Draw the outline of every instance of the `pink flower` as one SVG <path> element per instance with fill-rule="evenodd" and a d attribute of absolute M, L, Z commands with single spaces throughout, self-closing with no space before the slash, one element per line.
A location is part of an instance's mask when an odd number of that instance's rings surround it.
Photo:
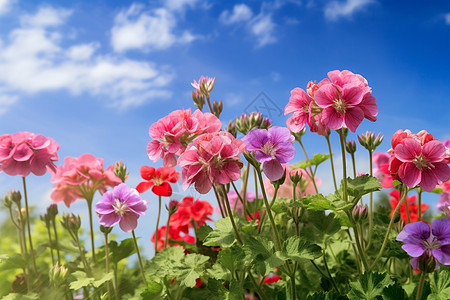
<path fill-rule="evenodd" d="M 380 152 L 377 152 L 373 153 L 373 164 L 374 166 L 373 171 L 373 175 L 378 178 L 378 179 L 382 186 L 382 188 L 392 188 L 393 186 L 392 181 L 393 183 L 393 179 L 389 171 L 389 164 L 390 156 L 388 153 Z"/>
<path fill-rule="evenodd" d="M 172 167 L 176 165 L 177 159 L 186 149 L 187 145 L 197 136 L 206 133 L 218 132 L 222 125 L 219 119 L 211 113 L 202 113 L 199 109 L 192 113 L 190 109 L 186 110 L 178 110 L 171 113 L 167 116 L 159 120 L 150 127 L 149 134 L 153 140 L 148 143 L 147 148 L 147 153 L 150 159 L 156 162 L 159 158 L 163 158 L 163 163 L 165 167 Z"/>
<path fill-rule="evenodd" d="M 323 108 L 322 122 L 332 130 L 337 130 L 345 126 L 354 133 L 365 117 L 366 118 L 375 122 L 378 109 L 375 98 L 371 94 L 371 90 L 366 81 L 363 77 L 346 70 L 342 71 L 336 70 L 328 73 L 331 83 L 324 84 L 315 92 L 314 97 L 315 102 L 319 107 Z"/>
<path fill-rule="evenodd" d="M 110 165 L 105 171 L 103 168 L 103 159 L 97 158 L 90 154 L 84 154 L 79 157 L 66 157 L 64 160 L 64 165 L 57 167 L 56 171 L 52 176 L 51 181 L 54 185 L 52 190 L 51 197 L 54 203 L 64 201 L 67 207 L 77 199 L 83 199 L 91 198 L 97 190 L 102 193 L 106 192 L 106 187 L 113 187 L 123 182 L 114 173 L 114 165 Z"/>
<path fill-rule="evenodd" d="M 202 194 L 209 192 L 213 184 L 226 184 L 232 181 L 239 180 L 243 164 L 239 157 L 245 148 L 245 144 L 240 140 L 233 137 L 230 133 L 221 131 L 212 133 L 204 134 L 194 139 L 192 147 L 181 155 L 178 160 L 178 165 L 182 167 L 182 179 L 184 191 L 192 184 L 195 183 L 195 189 Z"/>
<path fill-rule="evenodd" d="M 95 206 L 95 210 L 100 217 L 99 222 L 102 226 L 111 227 L 119 223 L 120 228 L 125 232 L 130 232 L 137 227 L 137 219 L 142 215 L 144 215 L 147 208 L 147 202 L 141 198 L 138 192 L 124 183 L 121 183 L 112 190 L 105 193 Z"/>
<path fill-rule="evenodd" d="M 390 151 L 391 157 L 389 164 L 389 169 L 394 178 L 398 179 L 406 185 L 412 188 L 419 184 L 423 190 L 429 191 L 433 190 L 437 186 L 450 178 L 450 170 L 447 159 L 447 148 L 439 141 L 433 138 L 431 134 L 421 130 L 416 136 L 408 131 L 397 131 L 392 138 L 391 142 L 393 147 Z"/>
<path fill-rule="evenodd" d="M 300 183 L 296 186 L 296 198 L 302 198 L 306 196 L 306 195 L 315 194 L 315 189 L 311 179 L 308 175 L 307 171 L 303 169 L 292 169 L 288 166 L 285 166 L 286 170 L 286 177 L 285 181 L 279 188 L 277 195 L 278 198 L 293 198 L 293 184 L 291 180 L 289 175 L 293 175 L 296 173 L 302 176 Z M 269 196 L 273 197 L 275 190 L 269 179 L 265 179 L 264 186 L 266 191 Z M 320 178 L 315 178 L 315 181 L 318 188 L 321 185 L 322 181 Z"/>
<path fill-rule="evenodd" d="M 205 77 L 206 76 L 201 76 L 198 82 L 198 84 L 194 79 L 194 82 L 190 84 L 196 89 L 196 94 L 198 95 L 202 95 L 209 96 L 214 86 L 215 80 L 215 78 Z"/>
<path fill-rule="evenodd" d="M 52 174 L 56 168 L 53 162 L 58 160 L 57 150 L 59 149 L 59 145 L 52 139 L 39 134 L 36 134 L 28 132 L 20 132 L 12 135 L 10 134 L 5 134 L 0 136 L 0 170 L 11 176 L 19 175 L 23 177 L 29 176 L 30 172 L 38 176 L 41 176 L 45 174 L 48 169 Z"/>

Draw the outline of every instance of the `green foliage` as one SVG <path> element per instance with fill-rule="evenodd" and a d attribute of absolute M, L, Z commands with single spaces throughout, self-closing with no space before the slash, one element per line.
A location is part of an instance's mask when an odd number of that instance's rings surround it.
<path fill-rule="evenodd" d="M 383 289 L 388 286 L 394 283 L 390 277 L 386 273 L 366 272 L 356 280 L 350 283 L 351 289 L 348 295 L 350 300 L 368 300 L 375 299 L 383 294 Z"/>
<path fill-rule="evenodd" d="M 382 294 L 383 300 L 408 300 L 408 297 L 404 289 L 398 284 L 393 284 L 395 285 L 391 285 L 384 288 Z"/>
<path fill-rule="evenodd" d="M 283 251 L 278 255 L 285 260 L 290 259 L 299 263 L 304 263 L 317 258 L 322 255 L 322 251 L 321 247 L 315 244 L 311 244 L 310 242 L 302 240 L 295 236 L 287 238 L 283 245 Z"/>
<path fill-rule="evenodd" d="M 235 238 L 233 228 L 229 217 L 220 219 L 215 222 L 215 228 L 213 231 L 209 232 L 205 239 L 203 244 L 206 246 L 214 246 L 229 247 L 235 242 Z"/>
<path fill-rule="evenodd" d="M 317 166 L 319 165 L 328 159 L 331 156 L 328 154 L 323 154 L 318 153 L 314 154 L 313 158 L 308 161 L 305 160 L 298 162 L 291 167 L 291 169 L 296 169 L 298 168 L 305 169 L 311 166 Z"/>
<path fill-rule="evenodd" d="M 353 179 L 349 178 L 347 180 L 347 191 L 348 195 L 353 197 L 355 199 L 360 199 L 364 195 L 377 191 L 381 189 L 381 185 L 376 177 L 371 176 L 367 174 L 364 174 Z"/>
<path fill-rule="evenodd" d="M 24 294 L 12 293 L 11 293 L 6 296 L 3 297 L 2 300 L 35 300 L 39 299 L 39 295 L 35 293 Z"/>
<path fill-rule="evenodd" d="M 76 291 L 82 288 L 87 287 L 91 285 L 96 288 L 100 287 L 104 283 L 113 279 L 113 274 L 112 272 L 105 274 L 98 279 L 92 277 L 88 277 L 86 273 L 81 271 L 77 271 L 72 274 L 72 275 L 76 279 L 69 284 L 69 288 Z"/>
<path fill-rule="evenodd" d="M 111 241 L 109 244 L 110 253 L 111 261 L 115 263 L 117 263 L 135 253 L 136 251 L 133 240 L 132 238 L 122 240 L 119 245 L 116 241 Z"/>
<path fill-rule="evenodd" d="M 431 293 L 428 297 L 427 299 L 434 300 L 446 300 L 449 298 L 450 292 L 450 271 L 444 270 L 440 270 L 442 271 L 436 271 L 431 274 L 430 283 Z"/>

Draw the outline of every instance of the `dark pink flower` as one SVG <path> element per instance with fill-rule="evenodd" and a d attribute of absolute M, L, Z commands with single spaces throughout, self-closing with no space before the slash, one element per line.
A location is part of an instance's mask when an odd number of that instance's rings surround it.
<path fill-rule="evenodd" d="M 123 183 L 113 188 L 113 190 L 107 191 L 97 203 L 96 202 L 95 210 L 100 217 L 99 222 L 102 226 L 111 227 L 118 223 L 121 229 L 126 232 L 130 232 L 137 227 L 137 219 L 142 215 L 144 215 L 147 208 L 147 202 L 141 198 L 138 192 L 124 183 Z"/>
<path fill-rule="evenodd" d="M 39 134 L 36 134 L 28 132 L 20 132 L 12 135 L 10 134 L 5 134 L 0 136 L 0 170 L 11 176 L 19 175 L 23 177 L 29 176 L 30 172 L 38 176 L 41 176 L 45 174 L 48 169 L 52 174 L 56 168 L 53 162 L 58 160 L 57 150 L 59 149 L 59 145 L 52 139 Z"/>

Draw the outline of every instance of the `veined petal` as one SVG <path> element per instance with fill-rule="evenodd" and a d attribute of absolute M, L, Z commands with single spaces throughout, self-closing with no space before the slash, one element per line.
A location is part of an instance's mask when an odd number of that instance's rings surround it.
<path fill-rule="evenodd" d="M 401 165 L 398 171 L 398 175 L 401 179 L 404 184 L 411 188 L 415 187 L 417 185 L 421 182 L 422 176 L 422 172 L 413 164 L 415 163 L 407 162 Z"/>
<path fill-rule="evenodd" d="M 403 142 L 402 144 L 398 144 L 394 149 L 394 153 L 396 158 L 403 162 L 410 162 L 415 159 L 415 157 L 420 155 L 422 150 L 421 147 L 420 143 L 416 140 L 412 138 L 406 138 Z"/>
<path fill-rule="evenodd" d="M 155 176 L 155 168 L 150 166 L 141 166 L 140 171 L 141 178 L 148 181 L 148 180 L 152 180 Z"/>
<path fill-rule="evenodd" d="M 132 212 L 126 212 L 121 218 L 119 224 L 120 228 L 125 232 L 130 232 L 136 228 L 137 226 L 137 220 L 139 216 Z"/>
<path fill-rule="evenodd" d="M 335 99 L 339 98 L 338 93 L 336 88 L 333 84 L 329 83 L 330 84 L 325 84 L 319 88 L 316 92 L 314 96 L 314 99 L 316 103 L 319 107 L 325 108 L 333 105 Z"/>
<path fill-rule="evenodd" d="M 283 176 L 284 172 L 284 168 L 282 167 L 281 163 L 274 159 L 270 161 L 268 161 L 263 163 L 263 171 L 266 176 L 272 181 L 275 181 L 279 179 Z"/>
<path fill-rule="evenodd" d="M 344 122 L 346 126 L 350 131 L 355 132 L 356 132 L 357 127 L 360 125 L 364 118 L 364 113 L 362 109 L 358 107 L 348 108 L 344 115 Z"/>
<path fill-rule="evenodd" d="M 446 219 L 437 219 L 432 222 L 431 227 L 432 234 L 435 236 L 441 245 L 449 245 L 450 243 L 450 220 Z"/>
<path fill-rule="evenodd" d="M 440 141 L 436 140 L 432 140 L 424 144 L 422 151 L 423 155 L 426 157 L 429 162 L 439 162 L 443 160 L 445 158 L 446 154 L 446 147 Z"/>

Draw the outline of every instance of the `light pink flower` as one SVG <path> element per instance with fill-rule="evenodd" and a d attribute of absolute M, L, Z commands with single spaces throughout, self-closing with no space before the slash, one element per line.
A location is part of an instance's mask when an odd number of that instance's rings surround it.
<path fill-rule="evenodd" d="M 450 178 L 450 168 L 446 159 L 446 147 L 439 141 L 433 138 L 429 133 L 422 131 L 415 135 L 410 134 L 410 132 L 398 132 L 392 138 L 393 149 L 390 150 L 391 154 L 390 165 L 390 171 L 402 181 L 406 185 L 412 188 L 419 184 L 423 190 L 430 191 L 437 186 Z"/>
<path fill-rule="evenodd" d="M 179 156 L 185 151 L 187 146 L 195 137 L 204 133 L 210 133 L 219 131 L 222 125 L 219 119 L 211 113 L 202 113 L 199 109 L 192 113 L 190 108 L 187 110 L 178 110 L 171 113 L 167 116 L 159 120 L 150 127 L 149 134 L 153 140 L 148 143 L 147 148 L 147 153 L 150 159 L 156 162 L 159 158 L 163 158 L 163 163 L 165 167 L 172 167 L 176 165 L 177 160 L 177 156 Z"/>
<path fill-rule="evenodd" d="M 38 176 L 41 176 L 45 174 L 47 170 L 54 172 L 56 168 L 53 162 L 58 160 L 57 150 L 59 149 L 59 145 L 52 139 L 39 134 L 36 134 L 28 132 L 19 132 L 12 135 L 10 134 L 5 134 L 0 136 L 0 170 L 11 176 L 19 175 L 23 177 L 29 176 L 30 172 Z"/>
<path fill-rule="evenodd" d="M 242 203 L 239 199 L 238 194 L 233 190 L 231 190 L 231 191 L 227 193 L 228 201 L 229 199 L 230 207 L 239 215 L 244 215 L 244 208 Z M 247 195 L 246 200 L 252 203 L 256 196 L 254 192 L 252 191 L 247 191 Z M 241 198 L 243 196 L 242 192 L 241 194 Z M 218 214 L 220 214 L 220 210 L 219 209 Z"/>
<path fill-rule="evenodd" d="M 64 165 L 57 167 L 56 171 L 52 176 L 51 181 L 54 185 L 52 190 L 51 197 L 54 203 L 64 201 L 67 207 L 77 199 L 85 198 L 92 196 L 97 190 L 101 193 L 106 192 L 106 187 L 113 187 L 123 182 L 114 173 L 114 166 L 110 165 L 105 171 L 103 168 L 103 159 L 97 158 L 90 154 L 84 154 L 79 157 L 66 157 L 64 160 Z"/>
<path fill-rule="evenodd" d="M 374 177 L 376 177 L 381 184 L 383 189 L 384 188 L 392 188 L 393 186 L 392 181 L 393 183 L 393 179 L 389 171 L 389 166 L 390 154 L 383 152 L 374 152 L 372 158 L 373 156 L 373 173 Z"/>
<path fill-rule="evenodd" d="M 214 86 L 215 81 L 215 77 L 209 77 L 201 76 L 198 82 L 198 84 L 194 79 L 194 82 L 190 84 L 196 89 L 196 94 L 198 95 L 202 95 L 209 96 Z"/>
<path fill-rule="evenodd" d="M 213 184 L 226 184 L 232 181 L 239 180 L 243 164 L 239 157 L 245 148 L 245 144 L 240 140 L 233 137 L 229 132 L 217 132 L 204 134 L 193 140 L 193 145 L 190 149 L 185 151 L 178 159 L 178 165 L 182 167 L 182 176 L 183 188 L 186 190 L 191 184 L 195 183 L 195 187 L 198 192 L 205 195 L 211 188 Z"/>
<path fill-rule="evenodd" d="M 301 182 L 297 185 L 296 190 L 296 197 L 299 198 L 305 197 L 306 195 L 315 194 L 315 189 L 312 181 L 307 172 L 303 169 L 291 169 L 291 167 L 285 165 L 286 171 L 286 178 L 284 183 L 279 188 L 277 195 L 278 198 L 293 198 L 293 184 L 290 178 L 290 175 L 294 175 L 296 173 L 302 176 Z M 268 195 L 273 197 L 275 190 L 269 179 L 265 179 L 264 183 L 265 189 Z M 317 187 L 321 186 L 322 180 L 316 177 L 315 180 Z"/>

